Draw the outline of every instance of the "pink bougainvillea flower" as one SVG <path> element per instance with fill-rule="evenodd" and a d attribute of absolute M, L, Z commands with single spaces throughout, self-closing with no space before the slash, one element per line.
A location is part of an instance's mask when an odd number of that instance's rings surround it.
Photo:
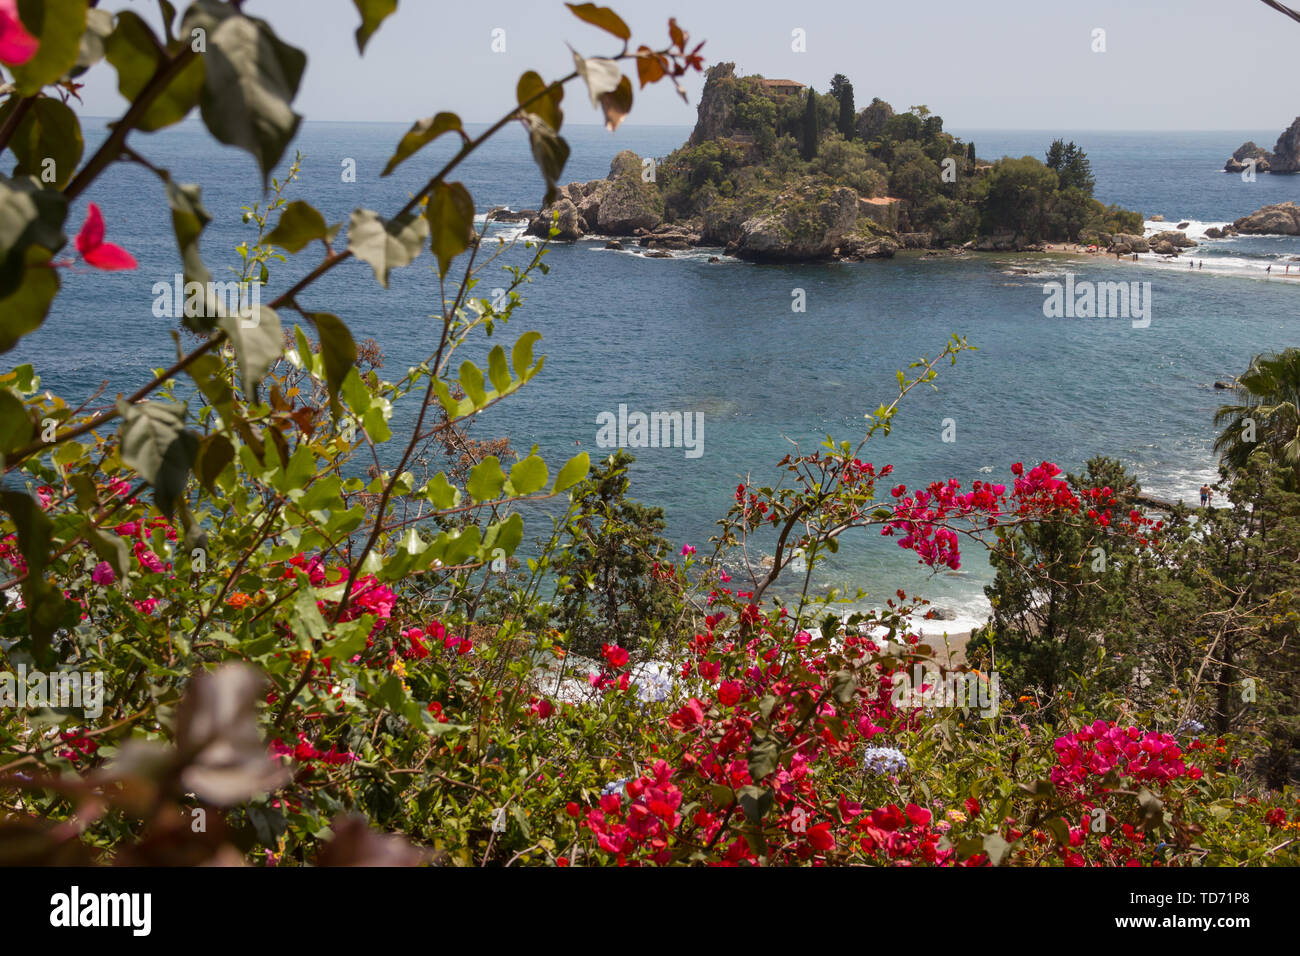
<path fill-rule="evenodd" d="M 96 203 L 89 203 L 86 220 L 75 241 L 76 247 L 86 263 L 96 268 L 107 271 L 127 269 L 134 269 L 138 266 L 136 259 L 124 249 L 116 245 L 104 242 L 105 229 L 102 215 Z"/>
<path fill-rule="evenodd" d="M 92 582 L 98 586 L 104 586 L 113 584 L 116 580 L 116 576 L 110 564 L 106 561 L 101 561 L 92 572 L 91 577 Z"/>
<path fill-rule="evenodd" d="M 18 16 L 16 0 L 0 0 L 0 62 L 10 66 L 19 66 L 28 62 L 36 53 L 39 45 L 37 39 L 27 31 Z"/>

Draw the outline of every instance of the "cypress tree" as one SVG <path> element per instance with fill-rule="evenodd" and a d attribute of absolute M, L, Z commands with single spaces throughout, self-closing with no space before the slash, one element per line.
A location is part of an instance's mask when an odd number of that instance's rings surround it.
<path fill-rule="evenodd" d="M 803 123 L 803 147 L 802 154 L 806 162 L 816 158 L 820 132 L 816 97 L 815 90 L 810 87 L 808 93 Z"/>

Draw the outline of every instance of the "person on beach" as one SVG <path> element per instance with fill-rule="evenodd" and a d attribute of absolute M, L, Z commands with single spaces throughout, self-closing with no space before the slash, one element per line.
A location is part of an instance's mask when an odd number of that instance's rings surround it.
<path fill-rule="evenodd" d="M 1203 484 L 1200 489 L 1200 506 L 1204 508 L 1208 507 L 1212 492 L 1208 484 Z"/>

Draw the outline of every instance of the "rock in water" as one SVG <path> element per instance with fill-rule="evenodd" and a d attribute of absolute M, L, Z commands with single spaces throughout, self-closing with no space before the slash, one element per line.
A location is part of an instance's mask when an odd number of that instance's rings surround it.
<path fill-rule="evenodd" d="M 1244 170 L 1248 160 L 1254 160 L 1256 171 L 1270 171 L 1273 155 L 1252 141 L 1248 141 L 1238 148 L 1227 161 L 1224 168 L 1228 172 L 1240 172 Z"/>
<path fill-rule="evenodd" d="M 1112 252 L 1129 253 L 1135 252 L 1140 253 L 1146 253 L 1150 251 L 1150 245 L 1147 239 L 1139 235 L 1118 233 L 1111 237 L 1110 249 Z"/>
<path fill-rule="evenodd" d="M 1300 117 L 1297 117 L 1288 129 L 1281 134 L 1274 148 L 1269 171 L 1273 173 L 1291 173 L 1300 172 Z"/>
<path fill-rule="evenodd" d="M 1167 242 L 1177 248 L 1189 248 L 1194 247 L 1198 244 L 1186 236 L 1184 232 L 1173 230 L 1161 232 L 1149 237 L 1148 241 L 1153 248 L 1162 243 Z"/>
<path fill-rule="evenodd" d="M 1294 201 L 1264 206 L 1255 212 L 1234 221 L 1233 225 L 1237 231 L 1247 234 L 1255 234 L 1300 235 L 1300 209 Z"/>

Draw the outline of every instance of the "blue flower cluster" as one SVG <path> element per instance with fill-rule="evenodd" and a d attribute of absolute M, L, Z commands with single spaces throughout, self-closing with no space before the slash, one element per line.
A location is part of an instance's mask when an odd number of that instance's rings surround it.
<path fill-rule="evenodd" d="M 665 672 L 652 668 L 647 668 L 635 677 L 638 696 L 641 701 L 647 703 L 665 701 L 672 687 L 672 678 Z"/>
<path fill-rule="evenodd" d="M 863 765 L 865 770 L 878 775 L 888 775 L 895 774 L 907 768 L 908 763 L 907 758 L 900 750 L 890 747 L 869 747 L 864 752 L 864 758 Z"/>
<path fill-rule="evenodd" d="M 1193 719 L 1186 719 L 1180 723 L 1175 733 L 1178 736 L 1195 736 L 1203 733 L 1206 729 L 1202 723 Z"/>

